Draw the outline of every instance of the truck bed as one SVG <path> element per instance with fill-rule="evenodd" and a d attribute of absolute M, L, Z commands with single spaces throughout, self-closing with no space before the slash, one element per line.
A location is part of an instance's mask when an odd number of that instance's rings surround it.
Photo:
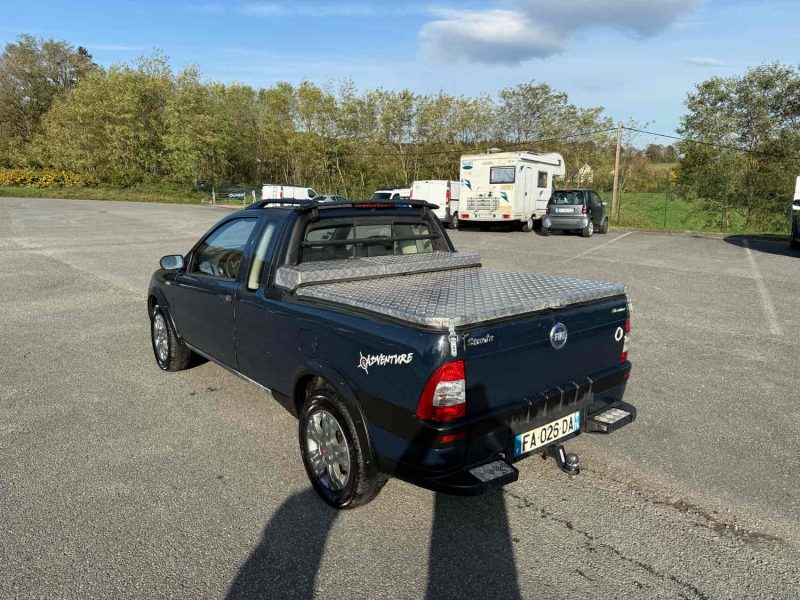
<path fill-rule="evenodd" d="M 389 316 L 418 326 L 437 329 L 466 326 L 619 296 L 625 294 L 625 285 L 543 274 L 510 272 L 481 267 L 478 255 L 438 252 L 403 256 L 380 257 L 304 263 L 295 267 L 281 267 L 276 275 L 276 283 L 294 291 L 296 296 L 355 308 L 379 315 Z"/>

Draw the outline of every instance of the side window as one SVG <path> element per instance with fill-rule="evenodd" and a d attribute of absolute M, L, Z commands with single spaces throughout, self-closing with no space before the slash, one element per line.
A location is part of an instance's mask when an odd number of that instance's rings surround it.
<path fill-rule="evenodd" d="M 600 195 L 595 192 L 594 191 L 592 195 L 593 197 L 594 203 L 597 208 L 601 208 L 602 206 L 602 201 Z"/>
<path fill-rule="evenodd" d="M 490 167 L 490 184 L 496 184 L 515 183 L 515 167 L 512 166 L 508 167 Z"/>
<path fill-rule="evenodd" d="M 308 198 L 313 198 L 317 195 L 315 191 L 313 189 L 309 188 L 307 190 Z"/>
<path fill-rule="evenodd" d="M 547 188 L 548 186 L 548 172 L 543 171 L 539 171 L 538 174 L 538 187 L 541 188 Z"/>
<path fill-rule="evenodd" d="M 249 274 L 247 280 L 247 288 L 250 290 L 256 290 L 260 285 L 265 262 L 268 260 L 268 252 L 270 248 L 270 243 L 274 237 L 278 224 L 274 221 L 269 221 L 266 224 L 255 251 Z"/>
<path fill-rule="evenodd" d="M 229 279 L 235 279 L 241 263 L 245 246 L 257 221 L 254 217 L 230 221 L 213 232 L 197 247 L 192 260 L 191 272 L 200 274 Z"/>

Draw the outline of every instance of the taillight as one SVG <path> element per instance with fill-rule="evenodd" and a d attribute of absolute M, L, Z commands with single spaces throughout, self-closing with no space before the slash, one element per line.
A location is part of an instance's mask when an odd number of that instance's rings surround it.
<path fill-rule="evenodd" d="M 446 206 L 449 206 L 451 198 L 450 193 L 450 189 L 447 189 L 446 192 Z"/>
<path fill-rule="evenodd" d="M 413 187 L 410 191 L 409 195 L 409 199 L 413 199 Z"/>
<path fill-rule="evenodd" d="M 621 355 L 620 363 L 625 363 L 628 358 L 629 337 L 630 331 L 630 318 L 626 318 L 624 338 L 623 349 Z"/>
<path fill-rule="evenodd" d="M 465 367 L 463 359 L 441 365 L 431 376 L 425 386 L 419 400 L 415 416 L 420 419 L 446 422 L 466 416 L 465 377 Z"/>
<path fill-rule="evenodd" d="M 545 212 L 546 214 L 550 214 L 551 210 L 550 212 L 550 208 L 549 204 L 546 208 Z"/>
<path fill-rule="evenodd" d="M 283 199 L 284 195 L 283 197 L 283 190 L 282 187 L 279 193 L 279 199 Z"/>
<path fill-rule="evenodd" d="M 582 205 L 582 214 L 587 214 L 587 205 L 583 204 L 585 205 Z"/>

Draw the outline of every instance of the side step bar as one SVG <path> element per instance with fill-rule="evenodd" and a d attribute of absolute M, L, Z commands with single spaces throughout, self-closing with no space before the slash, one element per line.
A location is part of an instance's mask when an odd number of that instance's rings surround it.
<path fill-rule="evenodd" d="M 587 419 L 587 433 L 610 433 L 634 421 L 638 412 L 635 407 L 625 402 L 620 401 L 608 407 L 599 411 L 589 415 Z"/>

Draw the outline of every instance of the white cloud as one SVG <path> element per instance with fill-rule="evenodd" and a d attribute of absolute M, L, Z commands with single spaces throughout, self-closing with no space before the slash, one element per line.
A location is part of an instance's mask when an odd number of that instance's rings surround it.
<path fill-rule="evenodd" d="M 718 59 L 710 57 L 696 57 L 684 59 L 686 63 L 697 66 L 708 66 L 712 67 L 717 66 L 725 66 L 724 62 Z"/>
<path fill-rule="evenodd" d="M 558 35 L 554 35 L 530 20 L 523 14 L 514 11 L 500 10 L 474 11 L 453 11 L 448 10 L 437 12 L 443 18 L 426 23 L 422 28 L 419 35 L 423 44 L 428 51 L 436 56 L 447 60 L 462 59 L 478 62 L 497 63 L 516 63 L 526 58 L 547 56 L 560 52 L 565 47 L 565 40 Z"/>
<path fill-rule="evenodd" d="M 446 60 L 459 59 L 477 62 L 515 64 L 529 58 L 542 58 L 561 52 L 569 47 L 578 33 L 597 28 L 611 28 L 641 36 L 651 36 L 671 26 L 684 14 L 697 7 L 701 0 L 506 0 L 505 8 L 478 10 L 439 9 L 433 11 L 435 18 L 422 26 L 419 35 L 424 51 L 432 57 Z"/>

